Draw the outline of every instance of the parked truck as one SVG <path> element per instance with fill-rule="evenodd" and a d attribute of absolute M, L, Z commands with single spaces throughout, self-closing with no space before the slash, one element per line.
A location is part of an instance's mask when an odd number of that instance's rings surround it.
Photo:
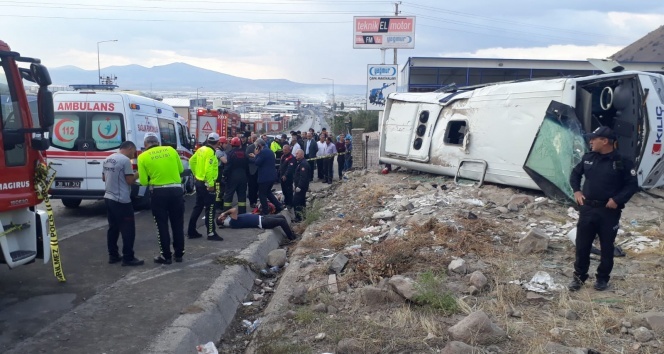
<path fill-rule="evenodd" d="M 631 172 L 636 175 L 640 188 L 649 189 L 664 186 L 664 161 L 662 157 L 664 102 L 664 76 L 654 73 L 624 70 L 616 64 L 614 71 L 592 76 L 491 84 L 464 88 L 449 87 L 438 92 L 426 93 L 393 93 L 388 96 L 385 112 L 380 123 L 380 162 L 428 172 L 475 180 L 541 190 L 550 197 L 571 200 L 573 194 L 569 182 L 570 172 L 588 150 L 588 145 L 584 135 L 601 126 L 609 126 L 617 135 L 616 145 L 619 153 L 634 162 L 635 169 Z"/>
<path fill-rule="evenodd" d="M 5 263 L 11 268 L 33 262 L 38 258 L 42 258 L 46 264 L 53 254 L 53 259 L 59 263 L 59 254 L 56 248 L 49 251 L 49 242 L 57 248 L 57 240 L 49 240 L 55 230 L 52 213 L 40 210 L 36 208 L 45 196 L 48 170 L 44 163 L 43 151 L 48 148 L 49 142 L 45 134 L 53 124 L 54 119 L 52 94 L 48 90 L 51 80 L 47 68 L 41 64 L 39 59 L 23 57 L 18 52 L 13 52 L 5 42 L 0 41 L 0 172 L 0 240 L 0 262 Z M 32 115 L 22 80 L 33 82 L 39 85 L 36 106 L 39 114 Z M 19 67 L 18 63 L 29 63 L 29 68 Z M 56 269 L 56 275 L 62 275 L 61 269 Z"/>

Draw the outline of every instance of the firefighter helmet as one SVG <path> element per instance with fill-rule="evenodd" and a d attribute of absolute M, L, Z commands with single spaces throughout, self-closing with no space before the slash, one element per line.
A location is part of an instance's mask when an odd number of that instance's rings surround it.
<path fill-rule="evenodd" d="M 221 136 L 219 140 L 222 144 L 226 144 L 227 142 L 227 138 L 225 136 Z"/>
<path fill-rule="evenodd" d="M 241 146 L 241 142 L 239 138 L 237 137 L 233 137 L 230 143 L 232 147 L 237 147 Z"/>

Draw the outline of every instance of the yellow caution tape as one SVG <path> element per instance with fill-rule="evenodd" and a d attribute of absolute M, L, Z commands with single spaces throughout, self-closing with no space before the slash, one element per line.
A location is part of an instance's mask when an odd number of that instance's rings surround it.
<path fill-rule="evenodd" d="M 64 282 L 66 281 L 62 267 L 58 241 L 53 212 L 48 192 L 55 178 L 55 172 L 49 177 L 49 171 L 52 170 L 51 165 L 47 165 L 42 163 L 37 163 L 35 181 L 35 190 L 39 199 L 44 201 L 48 218 L 48 229 L 50 237 L 51 258 L 55 277 L 57 278 L 59 282 Z"/>
<path fill-rule="evenodd" d="M 344 152 L 340 153 L 336 153 L 329 155 L 322 156 L 318 157 L 312 158 L 307 159 L 307 161 L 313 161 L 322 159 L 333 158 L 336 156 L 348 154 L 350 152 Z"/>
<path fill-rule="evenodd" d="M 15 231 L 19 231 L 23 229 L 25 227 L 30 225 L 28 224 L 16 224 L 10 223 L 9 227 L 2 232 L 0 232 L 0 237 L 3 237 L 10 233 Z"/>

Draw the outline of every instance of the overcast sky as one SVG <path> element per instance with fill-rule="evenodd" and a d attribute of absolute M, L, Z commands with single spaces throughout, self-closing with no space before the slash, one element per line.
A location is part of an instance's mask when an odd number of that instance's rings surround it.
<path fill-rule="evenodd" d="M 86 69 L 97 69 L 97 42 L 115 39 L 119 42 L 99 43 L 101 67 L 134 64 L 148 67 L 176 62 L 183 62 L 232 75 L 250 78 L 282 78 L 305 83 L 325 83 L 322 77 L 333 78 L 336 84 L 366 84 L 366 65 L 381 63 L 380 51 L 376 49 L 353 49 L 353 16 L 386 16 L 394 14 L 394 2 L 353 0 L 248 0 L 244 1 L 148 0 L 16 0 L 0 2 L 0 38 L 23 55 L 38 57 L 49 67 L 72 65 Z M 470 0 L 458 1 L 436 0 L 403 0 L 399 7 L 401 15 L 416 16 L 416 49 L 398 50 L 398 61 L 402 66 L 410 56 L 426 57 L 453 56 L 552 59 L 579 59 L 607 57 L 664 24 L 664 0 L 557 0 L 553 1 L 531 0 Z M 393 54 L 388 50 L 387 62 L 392 63 Z"/>

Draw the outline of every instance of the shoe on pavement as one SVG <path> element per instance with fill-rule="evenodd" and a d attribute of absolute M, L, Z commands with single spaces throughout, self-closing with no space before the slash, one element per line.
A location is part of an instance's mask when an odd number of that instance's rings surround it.
<path fill-rule="evenodd" d="M 584 282 L 579 279 L 580 278 L 575 277 L 574 278 L 570 283 L 568 286 L 568 290 L 571 291 L 577 291 L 581 289 L 581 288 L 584 284 Z"/>
<path fill-rule="evenodd" d="M 109 256 L 108 264 L 114 264 L 122 261 L 122 257 L 118 255 L 119 256 Z"/>
<path fill-rule="evenodd" d="M 133 259 L 126 261 L 128 260 L 123 260 L 122 262 L 122 266 L 137 266 L 144 265 L 144 260 L 138 259 L 134 257 Z"/>
<path fill-rule="evenodd" d="M 212 241 L 223 241 L 224 239 L 220 236 L 216 234 L 212 234 L 207 236 L 207 240 Z"/>
<path fill-rule="evenodd" d="M 170 258 L 165 258 L 162 256 L 158 256 L 154 258 L 154 263 L 161 264 L 172 264 L 172 259 Z"/>
<path fill-rule="evenodd" d="M 604 280 L 597 280 L 594 285 L 594 289 L 598 291 L 603 291 L 607 289 L 608 289 L 609 286 L 608 281 Z"/>
<path fill-rule="evenodd" d="M 181 263 L 183 261 L 183 257 L 182 256 L 178 257 L 176 257 L 178 256 L 174 257 L 174 261 L 178 263 Z"/>
<path fill-rule="evenodd" d="M 187 232 L 189 233 L 187 235 L 188 239 L 192 239 L 201 238 L 203 235 L 200 233 L 196 231 L 192 232 Z"/>

